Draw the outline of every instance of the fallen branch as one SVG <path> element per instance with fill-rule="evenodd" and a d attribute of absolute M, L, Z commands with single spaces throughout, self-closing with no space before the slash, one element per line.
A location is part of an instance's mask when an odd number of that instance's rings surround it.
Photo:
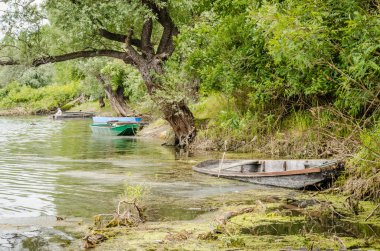
<path fill-rule="evenodd" d="M 220 223 L 220 224 L 225 225 L 229 219 L 230 219 L 239 215 L 252 212 L 257 208 L 255 207 L 247 207 L 249 208 L 245 208 L 238 210 L 240 211 L 229 212 L 227 213 L 222 217 L 216 220 Z"/>
<path fill-rule="evenodd" d="M 377 210 L 378 209 L 380 208 L 380 202 L 371 213 L 366 217 L 365 221 L 366 221 L 372 217 Z"/>

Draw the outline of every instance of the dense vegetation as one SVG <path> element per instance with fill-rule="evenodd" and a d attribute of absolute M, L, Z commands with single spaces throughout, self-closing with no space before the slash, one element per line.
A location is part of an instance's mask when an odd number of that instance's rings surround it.
<path fill-rule="evenodd" d="M 175 38 L 173 54 L 165 60 L 162 71 L 157 71 L 151 77 L 161 86 L 153 94 L 134 68 L 111 60 L 90 60 L 85 63 L 64 63 L 72 67 L 56 67 L 52 75 L 39 73 L 15 77 L 11 70 L 1 71 L 4 87 L 0 92 L 1 100 L 0 107 L 9 108 L 17 106 L 24 102 L 32 102 L 35 110 L 50 110 L 63 105 L 83 93 L 88 99 L 97 99 L 104 95 L 104 89 L 97 76 L 105 76 L 114 90 L 122 85 L 125 99 L 130 107 L 141 107 L 141 102 L 150 103 L 152 98 L 165 116 L 168 104 L 189 104 L 195 116 L 198 133 L 197 144 L 212 149 L 221 149 L 226 140 L 229 149 L 233 150 L 266 152 L 273 155 L 293 157 L 345 157 L 355 155 L 349 163 L 350 168 L 344 182 L 348 191 L 354 191 L 357 198 L 380 199 L 380 139 L 379 135 L 380 95 L 380 2 L 376 0 L 346 0 L 342 1 L 324 0 L 275 0 L 271 1 L 251 0 L 189 1 L 152 1 L 160 8 L 167 8 L 180 32 Z M 27 36 L 37 49 L 28 51 L 26 61 L 31 62 L 31 58 L 59 52 L 58 44 L 48 44 L 51 39 L 62 42 L 67 53 L 68 48 L 83 48 L 84 44 L 96 46 L 107 44 L 111 48 L 118 48 L 114 41 L 92 40 L 94 31 L 101 24 L 119 32 L 133 26 L 141 27 L 141 23 L 158 15 L 139 8 L 139 2 L 134 2 L 127 10 L 120 0 L 115 4 L 104 3 L 97 6 L 81 1 L 87 8 L 78 8 L 68 2 L 47 1 L 51 24 L 38 31 L 46 37 L 35 41 L 35 31 L 29 31 L 21 36 Z M 19 39 L 15 43 L 21 50 L 8 50 L 7 56 L 23 54 L 26 46 Z M 160 30 L 152 32 L 152 46 L 157 47 Z M 92 16 L 87 13 L 100 6 L 101 16 Z M 78 26 L 77 16 L 85 13 L 82 26 Z M 107 23 L 101 18 L 117 15 L 114 21 Z M 69 8 L 75 12 L 71 17 L 63 17 Z M 133 21 L 124 19 L 134 9 Z M 53 102 L 47 102 L 48 97 L 42 93 L 51 93 Z M 8 43 L 15 37 L 10 35 L 3 40 Z M 65 80 L 62 75 L 70 76 L 69 81 Z M 83 25 L 91 26 L 83 30 Z M 71 93 L 63 94 L 65 89 Z M 45 45 L 48 50 L 41 50 Z"/>

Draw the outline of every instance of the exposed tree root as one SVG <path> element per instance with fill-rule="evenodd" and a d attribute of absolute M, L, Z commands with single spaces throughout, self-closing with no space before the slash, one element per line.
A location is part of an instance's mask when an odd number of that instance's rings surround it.
<path fill-rule="evenodd" d="M 104 241 L 107 240 L 108 237 L 106 233 L 113 228 L 122 227 L 133 227 L 145 221 L 145 217 L 143 214 L 143 208 L 137 204 L 136 200 L 130 201 L 122 200 L 124 201 L 119 201 L 116 212 L 113 214 L 99 214 L 94 217 L 94 226 L 90 234 L 86 235 L 83 239 L 84 241 L 83 248 L 92 248 Z"/>
<path fill-rule="evenodd" d="M 252 212 L 257 208 L 255 207 L 246 207 L 248 208 L 244 208 L 237 211 L 229 212 L 224 215 L 218 219 L 216 220 L 220 223 L 218 224 L 224 225 L 226 224 L 228 220 L 239 215 Z"/>

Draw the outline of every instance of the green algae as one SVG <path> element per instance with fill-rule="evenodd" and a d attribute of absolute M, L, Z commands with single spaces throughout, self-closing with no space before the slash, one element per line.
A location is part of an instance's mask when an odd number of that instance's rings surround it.
<path fill-rule="evenodd" d="M 343 221 L 354 223 L 363 224 L 368 224 L 380 228 L 380 208 L 377 208 L 378 204 L 374 202 L 370 201 L 357 201 L 357 211 L 356 213 L 352 210 L 348 196 L 337 195 L 331 194 L 322 193 L 318 193 L 313 196 L 317 201 L 329 206 L 330 213 L 336 213 L 339 218 Z M 320 204 L 308 208 L 308 211 L 318 210 L 321 211 Z M 302 198 L 306 198 L 303 195 Z"/>
<path fill-rule="evenodd" d="M 375 250 L 380 248 L 380 242 L 378 237 L 380 233 L 378 214 L 374 213 L 367 221 L 365 220 L 376 207 L 374 203 L 363 201 L 359 202 L 360 210 L 359 215 L 354 215 L 347 205 L 347 197 L 327 193 L 303 192 L 288 190 L 274 190 L 266 189 L 257 194 L 257 190 L 250 190 L 205 197 L 201 202 L 199 210 L 203 211 L 193 220 L 148 222 L 124 231 L 110 230 L 113 234 L 108 234 L 108 240 L 97 247 L 96 250 L 229 250 L 233 249 L 242 250 L 278 250 L 290 248 L 296 249 L 303 248 L 311 249 L 313 248 L 338 250 L 345 249 Z M 225 216 L 233 212 L 239 212 L 246 208 L 252 208 L 248 213 L 237 214 L 225 220 Z M 181 200 L 182 207 L 188 207 L 191 203 Z"/>

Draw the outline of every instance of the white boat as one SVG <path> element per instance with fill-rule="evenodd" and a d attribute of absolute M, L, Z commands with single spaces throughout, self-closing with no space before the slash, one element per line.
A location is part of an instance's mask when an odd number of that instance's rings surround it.
<path fill-rule="evenodd" d="M 200 163 L 193 167 L 194 171 L 201 173 L 219 177 L 238 180 L 257 184 L 275 186 L 288 188 L 299 189 L 310 186 L 316 185 L 323 182 L 328 182 L 336 178 L 337 176 L 343 168 L 343 164 L 341 161 L 333 160 L 222 160 L 208 160 Z"/>

